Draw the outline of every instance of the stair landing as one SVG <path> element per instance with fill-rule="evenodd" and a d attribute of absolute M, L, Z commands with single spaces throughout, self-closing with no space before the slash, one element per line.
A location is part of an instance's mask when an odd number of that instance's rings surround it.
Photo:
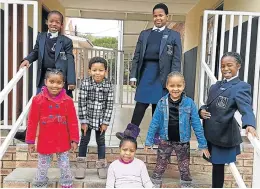
<path fill-rule="evenodd" d="M 36 168 L 17 168 L 5 178 L 3 186 L 5 188 L 30 188 L 31 184 L 36 172 Z M 73 188 L 105 188 L 106 179 L 99 179 L 97 175 L 97 169 L 87 169 L 86 174 L 87 176 L 83 179 L 74 179 L 74 183 Z M 192 186 L 195 188 L 211 188 L 211 177 L 207 173 L 199 172 L 193 172 L 192 174 L 193 182 Z M 163 179 L 163 188 L 180 188 L 179 181 L 179 175 L 177 171 L 176 174 L 169 175 L 165 175 Z M 58 168 L 50 168 L 48 172 L 49 183 L 48 188 L 52 188 L 61 187 L 58 185 L 60 172 Z M 73 173 L 76 170 L 72 169 Z"/>

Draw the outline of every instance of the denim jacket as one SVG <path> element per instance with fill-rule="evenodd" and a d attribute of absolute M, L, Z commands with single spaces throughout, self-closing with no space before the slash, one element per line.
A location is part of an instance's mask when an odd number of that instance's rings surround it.
<path fill-rule="evenodd" d="M 199 145 L 198 144 L 199 149 L 206 149 L 207 147 L 207 142 L 204 135 L 204 131 L 199 117 L 197 108 L 193 100 L 185 95 L 184 93 L 183 96 L 179 106 L 179 123 L 180 141 L 181 143 L 185 143 L 190 141 L 191 135 L 191 126 L 192 126 L 198 141 Z M 153 140 L 156 132 L 159 131 L 161 141 L 162 140 L 167 141 L 169 140 L 168 135 L 169 110 L 168 100 L 169 94 L 167 94 L 159 100 L 151 122 L 149 128 L 145 144 L 147 146 L 152 146 L 153 144 Z"/>

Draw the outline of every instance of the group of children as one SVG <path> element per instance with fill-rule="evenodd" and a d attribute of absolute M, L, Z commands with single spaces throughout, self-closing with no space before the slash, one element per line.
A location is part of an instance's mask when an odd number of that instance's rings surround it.
<path fill-rule="evenodd" d="M 160 141 L 157 153 L 157 161 L 156 166 L 150 179 L 144 162 L 135 157 L 137 143 L 134 138 L 126 137 L 120 141 L 120 158 L 110 164 L 109 169 L 105 157 L 105 134 L 110 121 L 113 109 L 113 87 L 110 81 L 105 77 L 107 73 L 107 61 L 100 57 L 94 57 L 89 62 L 89 77 L 83 80 L 80 87 L 77 116 L 73 101 L 66 93 L 63 85 L 71 85 L 68 75 L 73 72 L 71 55 L 72 43 L 70 47 L 63 44 L 60 49 L 63 53 L 56 55 L 61 59 L 67 68 L 66 72 L 55 65 L 55 54 L 52 67 L 45 61 L 50 60 L 40 52 L 49 53 L 48 50 L 40 50 L 37 43 L 34 49 L 34 58 L 22 63 L 25 66 L 35 58 L 41 59 L 37 55 L 44 57 L 41 64 L 45 69 L 44 73 L 41 72 L 40 79 L 44 84 L 38 94 L 33 99 L 28 119 L 28 127 L 25 140 L 28 145 L 29 154 L 36 150 L 35 141 L 37 141 L 38 163 L 38 169 L 33 183 L 34 187 L 46 187 L 48 182 L 47 173 L 51 163 L 52 154 L 56 153 L 58 162 L 61 172 L 60 183 L 62 187 L 67 188 L 72 187 L 73 181 L 68 155 L 70 150 L 75 151 L 80 141 L 75 178 L 85 178 L 86 153 L 91 134 L 91 130 L 95 130 L 98 155 L 97 166 L 99 178 L 107 178 L 106 187 L 118 188 L 125 187 L 149 188 L 162 186 L 162 176 L 166 169 L 173 150 L 176 152 L 182 187 L 189 187 L 192 180 L 189 168 L 190 158 L 190 149 L 191 127 L 194 131 L 198 141 L 198 147 L 202 150 L 204 158 L 213 164 L 212 187 L 223 187 L 224 179 L 224 164 L 236 161 L 236 157 L 240 152 L 239 146 L 242 141 L 238 125 L 233 114 L 238 110 L 242 115 L 242 127 L 256 137 L 255 120 L 251 105 L 251 90 L 250 85 L 240 80 L 238 74 L 242 61 L 239 54 L 232 52 L 225 53 L 221 60 L 221 71 L 224 79 L 211 86 L 206 104 L 198 110 L 194 101 L 185 95 L 185 80 L 182 74 L 178 72 L 173 72 L 168 75 L 166 86 L 169 93 L 159 100 L 148 131 L 145 144 L 145 151 L 154 145 L 154 135 L 159 131 Z M 54 22 L 49 25 L 49 32 L 40 34 L 41 36 L 60 31 L 61 26 Z M 62 23 L 61 13 L 51 12 L 48 17 L 48 22 L 59 18 L 58 22 Z M 79 138 L 78 117 L 80 122 L 81 126 L 81 140 Z M 199 119 L 203 119 L 203 127 Z"/>

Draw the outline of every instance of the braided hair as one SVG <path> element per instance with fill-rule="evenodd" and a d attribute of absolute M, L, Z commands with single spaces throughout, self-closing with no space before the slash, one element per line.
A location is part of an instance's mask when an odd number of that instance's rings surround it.
<path fill-rule="evenodd" d="M 61 76 L 63 81 L 65 80 L 63 73 L 61 69 L 52 68 L 48 68 L 45 74 L 45 78 L 46 80 L 51 76 L 49 75 L 57 74 L 55 75 L 60 75 Z"/>
<path fill-rule="evenodd" d="M 173 77 L 177 77 L 175 76 L 180 77 L 184 80 L 183 81 L 185 85 L 185 80 L 184 76 L 181 72 L 175 71 L 172 72 L 168 74 L 166 83 L 168 83 L 169 79 Z"/>
<path fill-rule="evenodd" d="M 54 11 L 50 11 L 48 14 L 47 18 L 49 19 L 49 18 L 52 14 L 56 14 L 59 15 L 61 20 L 61 24 L 63 24 L 63 17 L 62 13 L 56 10 L 52 10 Z"/>
<path fill-rule="evenodd" d="M 125 137 L 120 141 L 119 148 L 121 148 L 123 144 L 123 143 L 128 141 L 129 142 L 130 142 L 134 143 L 136 150 L 137 148 L 137 142 L 134 138 L 130 137 Z"/>
<path fill-rule="evenodd" d="M 243 62 L 241 57 L 239 53 L 233 52 L 225 52 L 222 57 L 221 60 L 226 57 L 233 57 L 236 61 L 237 63 L 241 65 L 242 63 Z"/>

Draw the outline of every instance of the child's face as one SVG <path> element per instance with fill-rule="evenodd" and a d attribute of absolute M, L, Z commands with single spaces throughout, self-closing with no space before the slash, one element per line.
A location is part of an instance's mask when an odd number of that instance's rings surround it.
<path fill-rule="evenodd" d="M 165 13 L 166 12 L 162 9 L 158 8 L 159 9 L 155 9 L 153 13 L 153 15 L 154 25 L 159 28 L 160 28 L 166 25 L 168 17 Z"/>
<path fill-rule="evenodd" d="M 51 33 L 60 32 L 62 28 L 63 24 L 62 25 L 62 20 L 60 19 L 62 19 L 59 14 L 56 14 L 54 13 L 50 15 L 47 21 L 48 28 Z"/>
<path fill-rule="evenodd" d="M 183 78 L 179 76 L 172 76 L 174 77 L 170 77 L 168 80 L 166 87 L 168 90 L 170 95 L 173 100 L 177 100 L 180 99 L 182 92 L 184 91 L 185 85 Z"/>
<path fill-rule="evenodd" d="M 240 70 L 241 65 L 236 62 L 235 58 L 228 56 L 223 58 L 222 57 L 221 64 L 221 70 L 222 74 L 225 79 L 229 79 L 237 75 L 239 68 Z"/>
<path fill-rule="evenodd" d="M 100 62 L 92 64 L 91 69 L 89 71 L 90 75 L 91 75 L 95 82 L 99 83 L 102 82 L 105 77 L 107 70 L 106 71 L 105 67 L 103 63 L 98 63 Z"/>
<path fill-rule="evenodd" d="M 49 92 L 52 96 L 57 96 L 60 92 L 63 89 L 64 85 L 63 77 L 61 75 L 57 74 L 50 74 L 48 78 L 46 79 L 45 80 L 45 84 Z"/>
<path fill-rule="evenodd" d="M 136 147 L 134 143 L 130 141 L 127 141 L 123 142 L 123 143 L 120 149 L 120 158 L 125 162 L 129 162 L 133 160 L 136 152 Z"/>

